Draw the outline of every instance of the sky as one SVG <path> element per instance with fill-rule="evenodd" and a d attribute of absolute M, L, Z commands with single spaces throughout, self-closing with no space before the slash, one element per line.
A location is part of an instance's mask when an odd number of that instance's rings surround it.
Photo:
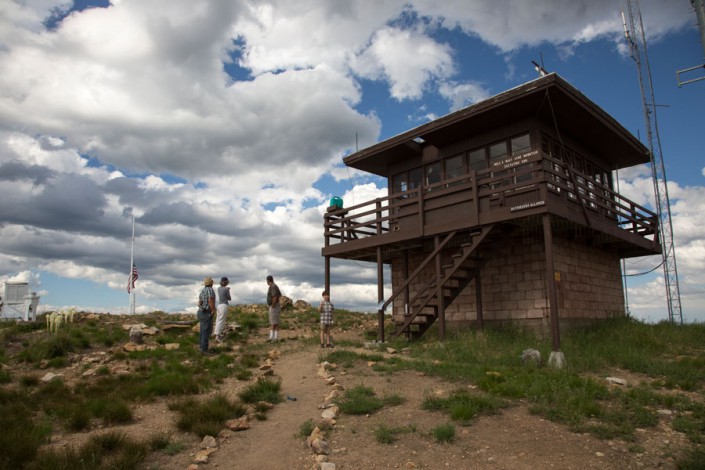
<path fill-rule="evenodd" d="M 342 197 L 347 206 L 387 195 L 386 180 L 345 167 L 342 160 L 346 155 L 536 78 L 533 60 L 567 80 L 643 141 L 646 135 L 637 70 L 624 37 L 621 13 L 627 4 L 613 0 L 345 0 L 80 0 L 7 0 L 0 3 L 0 281 L 26 282 L 41 297 L 39 312 L 71 308 L 84 311 L 127 313 L 130 303 L 126 288 L 130 270 L 132 221 L 135 217 L 134 261 L 140 275 L 135 287 L 137 313 L 194 311 L 204 276 L 229 276 L 234 304 L 264 303 L 269 273 L 288 297 L 317 303 L 324 284 L 323 215 L 332 195 Z M 705 322 L 705 165 L 702 142 L 705 125 L 705 80 L 678 87 L 675 72 L 705 63 L 696 17 L 689 0 L 642 0 L 640 4 L 654 89 L 657 121 L 668 182 L 683 320 Z M 660 256 L 625 260 L 629 314 L 652 323 L 669 318 Z M 337 307 L 374 312 L 377 304 L 376 265 L 332 260 L 332 300 Z M 618 173 L 620 193 L 640 204 L 655 207 L 650 168 L 641 165 Z M 686 78 L 704 75 L 701 68 Z"/>

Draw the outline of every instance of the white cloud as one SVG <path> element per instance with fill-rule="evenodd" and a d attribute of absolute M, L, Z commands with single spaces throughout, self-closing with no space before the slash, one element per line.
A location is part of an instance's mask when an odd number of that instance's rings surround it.
<path fill-rule="evenodd" d="M 397 100 L 414 99 L 420 98 L 427 83 L 434 79 L 445 79 L 454 73 L 453 61 L 450 49 L 447 45 L 437 43 L 422 32 L 408 29 L 386 28 L 377 32 L 372 39 L 370 46 L 352 62 L 352 66 L 356 73 L 364 77 L 374 79 L 386 78 L 389 82 L 391 96 Z"/>

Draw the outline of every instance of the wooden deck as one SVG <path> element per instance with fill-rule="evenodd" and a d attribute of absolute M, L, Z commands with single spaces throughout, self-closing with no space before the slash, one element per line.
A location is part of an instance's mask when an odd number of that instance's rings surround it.
<path fill-rule="evenodd" d="M 623 257 L 643 256 L 661 253 L 658 237 L 658 218 L 654 212 L 625 198 L 611 189 L 572 169 L 563 163 L 535 150 L 494 163 L 493 167 L 432 185 L 342 208 L 330 208 L 324 216 L 324 246 L 321 254 L 326 257 L 375 261 L 378 246 L 383 248 L 383 259 L 388 260 L 398 250 L 421 244 L 435 236 L 497 224 L 509 224 L 519 226 L 540 226 L 541 214 L 550 213 L 557 230 L 575 236 L 589 236 L 593 242 L 615 250 Z"/>

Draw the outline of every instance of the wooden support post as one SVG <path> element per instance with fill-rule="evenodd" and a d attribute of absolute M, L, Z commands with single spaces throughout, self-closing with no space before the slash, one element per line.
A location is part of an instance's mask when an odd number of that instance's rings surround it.
<path fill-rule="evenodd" d="M 437 301 L 439 328 L 439 338 L 441 341 L 445 340 L 445 304 L 443 292 L 443 283 L 441 267 L 441 261 L 442 253 L 439 251 L 436 255 L 435 262 L 437 295 Z M 436 250 L 439 246 L 441 240 L 437 234 L 434 238 L 434 243 Z"/>
<path fill-rule="evenodd" d="M 408 279 L 409 275 L 409 250 L 405 249 L 403 253 L 403 263 L 402 267 L 404 279 Z M 409 313 L 410 305 L 409 307 L 410 292 L 408 284 L 407 284 L 404 291 L 404 313 L 405 315 Z"/>
<path fill-rule="evenodd" d="M 384 286 L 383 273 L 382 250 L 381 245 L 376 248 L 377 254 L 377 266 L 378 300 L 378 305 L 381 305 L 384 300 Z M 380 307 L 378 310 L 378 341 L 383 343 L 385 341 L 384 326 L 384 311 Z"/>
<path fill-rule="evenodd" d="M 330 256 L 325 256 L 324 275 L 324 282 L 325 290 L 329 292 L 330 292 L 331 283 L 330 282 Z"/>
<path fill-rule="evenodd" d="M 478 330 L 483 330 L 483 305 L 482 301 L 480 269 L 475 269 L 475 276 L 474 280 L 475 286 L 476 313 L 477 321 L 477 326 Z"/>
<path fill-rule="evenodd" d="M 556 287 L 557 278 L 560 274 L 556 272 L 554 267 L 553 244 L 550 213 L 543 214 L 543 225 L 546 263 L 546 279 L 549 297 L 549 304 L 551 323 L 552 351 L 560 351 L 559 316 L 557 293 L 557 285 Z"/>

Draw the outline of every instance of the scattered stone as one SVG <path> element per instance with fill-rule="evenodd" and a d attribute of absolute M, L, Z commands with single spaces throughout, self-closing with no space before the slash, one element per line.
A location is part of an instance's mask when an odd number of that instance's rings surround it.
<path fill-rule="evenodd" d="M 563 352 L 559 351 L 552 351 L 549 356 L 548 365 L 557 369 L 562 369 L 566 364 L 566 360 Z"/>
<path fill-rule="evenodd" d="M 270 370 L 272 366 L 270 365 L 272 364 L 264 364 L 259 367 L 260 372 L 261 371 Z"/>
<path fill-rule="evenodd" d="M 334 470 L 336 469 L 336 465 L 334 463 L 328 462 L 321 462 L 319 467 L 320 469 L 321 470 Z"/>
<path fill-rule="evenodd" d="M 273 408 L 274 406 L 273 404 L 265 401 L 260 401 L 256 404 L 256 408 L 263 410 L 269 410 Z"/>
<path fill-rule="evenodd" d="M 129 338 L 130 344 L 134 344 L 139 345 L 143 344 L 143 334 L 142 330 L 139 326 L 135 325 L 130 329 L 129 334 Z"/>
<path fill-rule="evenodd" d="M 405 468 L 409 469 L 413 469 L 417 468 L 417 465 L 410 461 L 409 461 L 405 463 Z"/>
<path fill-rule="evenodd" d="M 615 377 L 607 377 L 605 380 L 610 383 L 622 386 L 626 386 L 628 382 L 624 379 Z"/>
<path fill-rule="evenodd" d="M 217 448 L 217 443 L 216 439 L 212 436 L 208 435 L 205 435 L 201 443 L 201 449 Z"/>
<path fill-rule="evenodd" d="M 273 361 L 274 361 L 280 358 L 281 354 L 281 351 L 277 349 L 275 349 L 268 352 L 268 360 Z"/>
<path fill-rule="evenodd" d="M 372 367 L 377 363 L 374 361 L 368 361 L 367 364 L 368 367 Z"/>
<path fill-rule="evenodd" d="M 237 432 L 246 430 L 250 428 L 248 417 L 244 416 L 243 417 L 227 421 L 225 424 L 226 427 L 231 430 Z"/>
<path fill-rule="evenodd" d="M 153 336 L 158 334 L 160 331 L 158 328 L 154 327 L 145 327 L 147 328 L 142 328 L 141 332 L 145 335 Z"/>
<path fill-rule="evenodd" d="M 656 412 L 660 415 L 669 416 L 673 414 L 673 412 L 672 410 L 664 409 L 660 409 Z"/>
<path fill-rule="evenodd" d="M 316 423 L 316 427 L 317 427 L 323 431 L 332 430 L 335 424 L 335 420 L 331 419 L 321 419 Z"/>
<path fill-rule="evenodd" d="M 200 467 L 196 464 L 192 464 L 187 467 L 187 470 L 198 470 L 199 468 Z"/>
<path fill-rule="evenodd" d="M 168 343 L 164 344 L 165 349 L 171 351 L 180 349 L 180 343 Z"/>
<path fill-rule="evenodd" d="M 397 354 L 397 350 L 395 348 L 387 347 L 386 350 L 387 353 L 392 354 Z"/>
<path fill-rule="evenodd" d="M 274 370 L 270 368 L 261 372 L 260 376 L 263 377 L 273 376 L 274 374 Z"/>
<path fill-rule="evenodd" d="M 319 454 L 328 455 L 330 452 L 330 448 L 328 442 L 323 439 L 319 437 L 315 439 L 311 442 L 310 446 L 312 450 L 315 454 Z"/>
<path fill-rule="evenodd" d="M 41 381 L 46 383 L 50 382 L 55 379 L 59 379 L 63 380 L 63 374 L 57 374 L 52 372 L 48 372 L 45 376 L 41 378 Z"/>
<path fill-rule="evenodd" d="M 341 396 L 341 392 L 338 390 L 332 390 L 325 396 L 324 400 L 324 404 L 328 404 L 332 403 L 335 399 Z"/>
<path fill-rule="evenodd" d="M 497 371 L 487 371 L 485 374 L 488 376 L 500 377 L 501 375 L 501 373 Z"/>
<path fill-rule="evenodd" d="M 202 464 L 208 463 L 209 457 L 213 452 L 217 451 L 217 448 L 211 448 L 207 449 L 201 450 L 197 452 L 194 458 L 194 462 L 197 463 L 204 463 Z"/>
<path fill-rule="evenodd" d="M 335 419 L 339 416 L 340 410 L 338 406 L 334 405 L 330 407 L 325 409 L 321 415 L 322 418 L 327 420 L 331 419 Z"/>
<path fill-rule="evenodd" d="M 134 328 L 141 330 L 145 328 L 148 328 L 148 325 L 141 323 L 137 324 L 134 323 L 130 324 L 123 324 L 121 328 L 125 331 L 130 331 Z"/>
<path fill-rule="evenodd" d="M 533 349 L 525 349 L 520 357 L 520 358 L 524 364 L 531 364 L 537 366 L 541 366 L 541 354 L 539 350 Z"/>
<path fill-rule="evenodd" d="M 123 347 L 123 348 L 126 352 L 143 351 L 147 350 L 148 349 L 147 345 L 143 344 L 126 343 Z"/>
<path fill-rule="evenodd" d="M 326 383 L 329 385 L 334 385 L 336 382 L 336 378 L 334 377 L 328 377 L 330 378 L 326 379 Z"/>
<path fill-rule="evenodd" d="M 310 309 L 311 305 L 307 302 L 303 300 L 296 300 L 293 305 L 295 309 L 300 310 L 306 310 Z"/>

